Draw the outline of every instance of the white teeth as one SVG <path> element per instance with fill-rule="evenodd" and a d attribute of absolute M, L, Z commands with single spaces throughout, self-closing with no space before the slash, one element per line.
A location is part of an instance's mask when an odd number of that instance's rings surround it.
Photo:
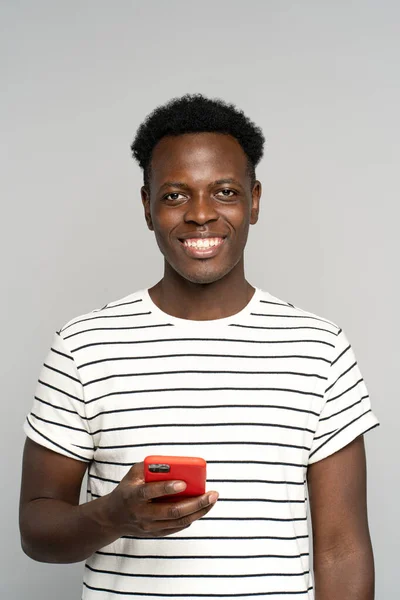
<path fill-rule="evenodd" d="M 206 238 L 202 239 L 198 238 L 200 239 L 188 239 L 184 241 L 184 245 L 201 249 L 203 248 L 206 249 L 220 245 L 223 241 L 222 238 Z"/>

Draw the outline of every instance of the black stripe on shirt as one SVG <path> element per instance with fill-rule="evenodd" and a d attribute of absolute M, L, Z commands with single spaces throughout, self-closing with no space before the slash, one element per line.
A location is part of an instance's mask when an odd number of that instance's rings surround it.
<path fill-rule="evenodd" d="M 46 363 L 44 363 L 44 367 L 52 371 L 60 374 L 80 384 L 81 384 L 81 382 L 78 378 L 74 377 L 69 374 L 62 371 L 51 366 Z"/>
<path fill-rule="evenodd" d="M 285 518 L 263 517 L 202 517 L 201 520 L 204 521 L 257 521 L 280 522 L 296 522 L 307 521 L 307 517 L 297 517 Z"/>
<path fill-rule="evenodd" d="M 310 556 L 308 552 L 290 555 L 272 554 L 250 555 L 175 555 L 144 555 L 120 553 L 108 552 L 99 549 L 95 554 L 125 558 L 141 559 L 174 560 L 189 559 L 187 560 L 198 559 L 211 559 L 215 558 L 220 559 L 247 559 L 268 558 L 297 559 Z"/>
<path fill-rule="evenodd" d="M 123 373 L 118 373 L 87 381 L 81 385 L 84 387 L 97 383 L 112 379 L 119 378 L 146 376 L 162 376 L 169 375 L 192 374 L 218 374 L 226 375 L 224 374 L 241 375 L 290 375 L 309 378 L 315 378 L 326 381 L 327 377 L 313 373 L 305 373 L 290 371 L 248 371 L 226 370 L 176 370 L 172 371 L 143 372 Z"/>
<path fill-rule="evenodd" d="M 288 537 L 270 536 L 188 536 L 184 536 L 178 537 L 174 535 L 174 540 L 186 541 L 191 540 L 237 540 L 269 540 L 290 541 L 302 539 L 306 539 L 309 537 L 307 533 L 304 535 L 292 536 Z M 163 540 L 171 541 L 168 537 L 148 537 L 144 539 L 148 540 L 159 541 L 165 541 Z M 143 537 L 137 536 L 122 536 L 121 539 L 143 540 Z"/>
<path fill-rule="evenodd" d="M 84 428 L 80 428 L 61 423 L 46 419 L 37 415 L 33 412 L 29 413 L 36 419 L 49 424 L 55 425 L 59 427 L 65 428 L 76 431 L 82 432 L 86 434 L 87 436 L 88 432 Z"/>
<path fill-rule="evenodd" d="M 170 323 L 165 323 L 163 324 L 159 324 L 147 325 L 127 327 L 113 327 L 95 328 L 91 328 L 85 329 L 69 335 L 64 338 L 66 340 L 76 336 L 90 332 L 97 331 L 112 331 L 133 330 L 153 328 L 166 327 L 174 326 Z"/>
<path fill-rule="evenodd" d="M 76 368 L 81 369 L 90 366 L 105 362 L 137 360 L 162 359 L 165 358 L 185 358 L 189 357 L 208 358 L 228 358 L 259 359 L 265 359 L 269 360 L 274 359 L 294 359 L 317 360 L 330 364 L 330 360 L 320 356 L 300 355 L 233 355 L 229 354 L 223 355 L 219 354 L 197 353 L 176 353 L 174 354 L 156 355 L 136 356 L 114 357 L 105 358 L 96 360 L 81 364 Z"/>
<path fill-rule="evenodd" d="M 297 577 L 307 575 L 309 575 L 309 570 L 297 573 L 273 573 L 241 574 L 164 574 L 157 574 L 149 573 L 145 574 L 141 573 L 128 573 L 121 571 L 116 571 L 94 568 L 86 564 L 85 567 L 91 571 L 97 573 L 112 575 L 116 575 L 120 577 L 159 579 L 171 579 L 175 578 L 186 579 L 202 579 L 206 578 L 210 579 L 229 578 L 279 577 Z"/>
<path fill-rule="evenodd" d="M 334 383 L 333 383 L 329 386 L 326 388 L 325 393 L 326 394 L 336 385 L 339 380 L 349 372 L 357 365 L 357 361 L 351 365 L 351 366 L 338 376 Z"/>
<path fill-rule="evenodd" d="M 259 464 L 263 465 L 284 466 L 289 466 L 293 467 L 306 469 L 308 465 L 307 464 L 287 462 L 273 461 L 237 460 L 208 460 L 207 463 L 210 464 Z M 137 463 L 131 462 L 110 461 L 102 460 L 95 458 L 93 460 L 94 463 L 103 464 L 107 464 L 117 466 L 126 467 L 126 466 L 130 467 Z"/>
<path fill-rule="evenodd" d="M 278 447 L 283 447 L 295 449 L 309 450 L 309 446 L 271 442 L 245 441 L 238 441 L 233 441 L 190 441 L 184 442 L 182 441 L 178 442 L 174 441 L 156 442 L 151 442 L 135 444 L 115 445 L 110 446 L 100 445 L 97 446 L 98 449 L 110 450 L 126 448 L 134 448 L 154 446 L 190 446 L 199 445 L 197 446 L 207 445 L 211 446 L 214 445 L 218 446 L 225 445 L 254 445 Z M 92 448 L 76 445 L 79 448 L 88 450 L 92 450 Z"/>
<path fill-rule="evenodd" d="M 99 319 L 106 318 L 119 318 L 140 316 L 144 316 L 152 314 L 151 311 L 146 311 L 148 312 L 144 312 L 129 314 L 108 315 L 104 315 L 94 316 L 74 321 L 74 322 L 67 325 L 60 330 L 62 333 L 71 327 L 80 323 Z"/>
<path fill-rule="evenodd" d="M 225 422 L 221 423 L 212 422 L 210 423 L 161 423 L 138 425 L 130 425 L 108 428 L 101 428 L 91 432 L 93 436 L 102 433 L 112 432 L 116 431 L 137 430 L 157 428 L 183 428 L 220 427 L 262 427 L 279 428 L 311 433 L 314 433 L 314 430 L 309 428 L 275 423 L 238 422 Z"/>
<path fill-rule="evenodd" d="M 319 321 L 325 323 L 329 325 L 333 324 L 328 321 L 314 316 L 308 315 L 303 315 L 281 314 L 274 314 L 254 313 L 253 312 L 249 314 L 252 316 L 262 317 L 283 318 L 289 318 L 306 319 L 310 319 Z"/>
<path fill-rule="evenodd" d="M 305 329 L 318 331 L 322 331 L 336 336 L 336 332 L 327 329 L 308 326 L 283 327 L 261 326 L 249 325 L 237 324 L 230 324 L 231 327 L 237 327 L 249 329 L 268 330 L 303 330 Z"/>
<path fill-rule="evenodd" d="M 207 598 L 211 597 L 220 598 L 247 597 L 271 595 L 289 595 L 306 594 L 314 588 L 311 585 L 307 590 L 297 591 L 281 591 L 253 592 L 229 594 L 218 594 L 214 593 L 200 594 L 192 593 L 188 594 L 174 593 L 172 597 L 187 598 Z M 139 596 L 149 596 L 156 597 L 171 598 L 171 593 L 163 594 L 164 593 L 141 592 L 124 591 L 106 588 L 95 587 L 83 582 L 83 585 L 87 588 L 94 591 L 100 591 L 118 595 Z"/>
<path fill-rule="evenodd" d="M 44 386 L 54 390 L 71 398 L 79 402 L 84 403 L 84 400 L 63 390 L 44 381 L 40 379 L 37 381 Z"/>
<path fill-rule="evenodd" d="M 332 402 L 332 401 L 336 400 L 347 393 L 353 389 L 358 385 L 363 382 L 363 378 L 360 378 L 358 381 L 348 388 L 339 394 L 328 399 L 326 403 Z"/>
<path fill-rule="evenodd" d="M 141 411 L 168 410 L 172 409 L 176 410 L 182 409 L 186 410 L 197 409 L 201 410 L 242 408 L 249 409 L 273 409 L 290 411 L 317 416 L 318 417 L 319 413 L 315 411 L 282 405 L 265 405 L 253 404 L 249 405 L 245 404 L 222 404 L 220 405 L 169 405 L 127 408 L 101 411 L 89 417 L 81 417 L 90 421 L 102 415 Z"/>
<path fill-rule="evenodd" d="M 290 393 L 316 397 L 319 398 L 323 398 L 323 394 L 318 394 L 314 392 L 309 392 L 301 390 L 286 388 L 264 387 L 244 387 L 222 386 L 220 387 L 190 388 L 167 388 L 145 389 L 140 390 L 136 389 L 132 390 L 127 390 L 116 392 L 110 392 L 86 401 L 87 405 L 102 399 L 113 396 L 121 396 L 125 395 L 158 393 L 167 392 L 193 392 L 197 391 L 201 392 L 214 391 L 266 391 Z"/>
<path fill-rule="evenodd" d="M 365 399 L 369 398 L 369 394 L 367 394 L 363 396 L 358 400 L 352 404 L 326 417 L 320 418 L 319 421 L 320 422 L 326 421 L 350 409 L 359 404 Z"/>
<path fill-rule="evenodd" d="M 55 349 L 56 348 L 51 347 L 50 351 L 66 358 L 73 361 L 74 360 L 72 356 L 66 354 L 60 351 Z"/>
<path fill-rule="evenodd" d="M 145 339 L 137 340 L 119 340 L 95 342 L 90 343 L 71 349 L 71 353 L 74 353 L 90 347 L 112 345 L 132 345 L 156 343 L 167 343 L 190 342 L 219 342 L 255 344 L 300 344 L 322 344 L 334 348 L 335 346 L 329 342 L 322 340 L 303 339 L 295 340 L 251 340 L 247 339 L 225 338 L 159 338 L 146 340 Z"/>
<path fill-rule="evenodd" d="M 71 455 L 76 457 L 85 462 L 90 462 L 90 460 L 83 456 L 74 452 L 55 442 L 51 439 L 46 436 L 33 426 L 29 419 L 29 417 L 27 417 L 27 421 L 29 425 L 32 429 L 34 431 L 44 439 L 46 440 L 55 446 L 63 450 Z M 89 450 L 94 450 L 91 448 L 86 448 Z"/>
<path fill-rule="evenodd" d="M 247 483 L 245 484 L 258 483 L 276 485 L 297 485 L 304 486 L 304 481 L 299 481 L 277 480 L 250 479 L 207 479 L 207 483 Z"/>
<path fill-rule="evenodd" d="M 307 468 L 308 464 L 296 463 L 269 461 L 247 460 L 208 460 L 207 463 L 210 464 L 253 464 L 285 466 L 290 466 Z"/>
<path fill-rule="evenodd" d="M 236 479 L 207 479 L 207 483 L 247 483 L 245 484 L 258 483 L 278 485 L 284 484 L 285 485 L 299 485 L 304 486 L 304 481 L 268 480 L 252 479 L 248 480 Z M 115 480 L 106 478 L 96 475 L 89 473 L 88 476 L 89 478 L 115 484 L 119 484 L 121 480 Z M 245 519 L 248 520 L 248 518 Z"/>
<path fill-rule="evenodd" d="M 325 433 L 318 436 L 314 436 L 314 443 L 317 440 L 321 439 L 329 435 L 330 435 L 336 431 L 338 430 L 336 429 L 330 431 Z"/>
<path fill-rule="evenodd" d="M 259 302 L 263 304 L 268 304 L 280 306 L 286 307 L 291 306 L 293 306 L 288 304 L 290 303 L 282 302 L 278 302 L 263 300 L 260 299 Z"/>
<path fill-rule="evenodd" d="M 308 538 L 308 534 L 305 535 L 292 537 L 256 536 L 224 537 L 212 536 L 198 537 L 200 536 L 192 537 L 174 537 L 173 540 L 207 540 L 205 539 L 213 540 L 217 539 L 220 540 L 227 539 L 238 540 L 247 539 L 245 540 L 262 539 L 289 540 Z M 307 499 L 276 499 L 256 498 L 258 499 L 250 498 L 223 498 L 219 497 L 217 502 L 256 502 L 280 504 L 304 504 Z M 100 498 L 104 496 L 91 492 L 91 489 L 85 490 L 94 498 Z M 123 539 L 143 539 L 142 537 L 126 536 L 122 536 Z M 160 538 L 145 538 L 155 540 Z"/>
<path fill-rule="evenodd" d="M 373 410 L 369 409 L 345 425 L 341 428 L 335 431 L 335 433 L 328 439 L 324 442 L 317 448 L 310 453 L 309 458 L 310 458 L 325 445 L 331 441 L 336 436 L 341 433 L 347 428 L 352 425 L 363 417 L 367 414 L 373 412 L 371 411 Z M 378 423 L 377 423 L 366 429 L 363 433 L 372 429 L 378 425 Z M 360 434 L 357 435 L 361 435 L 361 432 Z"/>
<path fill-rule="evenodd" d="M 70 413 L 76 415 L 78 415 L 81 419 L 85 420 L 87 416 L 83 415 L 79 415 L 78 411 L 59 406 L 54 405 L 47 401 L 46 401 L 35 395 L 34 398 L 39 402 L 48 406 L 49 406 L 54 409 Z"/>
<path fill-rule="evenodd" d="M 339 361 L 341 357 L 351 349 L 351 345 L 349 345 L 332 361 L 331 366 L 332 366 L 337 362 Z"/>
<path fill-rule="evenodd" d="M 286 503 L 293 504 L 291 503 L 297 504 L 302 504 L 307 501 L 304 499 L 296 499 L 286 498 L 282 499 L 260 498 L 223 498 L 219 497 L 217 502 L 252 502 L 273 503 L 286 504 Z M 271 538 L 272 539 L 296 539 L 305 538 L 309 536 L 307 535 L 303 536 L 296 536 L 293 538 L 279 538 L 281 537 Z M 212 537 L 209 539 L 213 539 Z"/>
<path fill-rule="evenodd" d="M 143 302 L 143 300 L 144 299 L 141 298 L 131 301 L 114 304 L 112 302 L 107 304 L 101 309 L 99 310 L 104 310 L 116 308 L 123 306 L 134 304 L 141 302 Z"/>

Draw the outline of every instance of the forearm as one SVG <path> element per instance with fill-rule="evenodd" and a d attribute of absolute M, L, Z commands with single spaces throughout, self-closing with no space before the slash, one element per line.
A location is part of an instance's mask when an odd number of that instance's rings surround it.
<path fill-rule="evenodd" d="M 58 563 L 72 563 L 84 560 L 99 549 L 111 543 L 124 534 L 110 521 L 108 505 L 108 495 L 87 503 L 75 506 L 59 500 L 43 498 L 31 501 L 25 507 L 21 516 L 20 523 L 22 548 L 27 555 L 33 559 L 41 562 Z"/>
<path fill-rule="evenodd" d="M 374 600 L 374 567 L 373 556 L 371 548 L 364 548 L 347 552 L 343 552 L 339 555 L 334 553 L 322 556 L 314 555 L 315 600 Z"/>

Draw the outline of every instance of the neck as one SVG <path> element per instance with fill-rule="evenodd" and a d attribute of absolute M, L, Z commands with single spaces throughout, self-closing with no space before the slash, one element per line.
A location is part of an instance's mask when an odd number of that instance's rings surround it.
<path fill-rule="evenodd" d="M 207 284 L 201 284 L 193 283 L 183 278 L 175 272 L 171 273 L 166 272 L 161 280 L 148 291 L 153 302 L 164 312 L 178 318 L 193 320 L 214 320 L 229 317 L 241 311 L 251 299 L 255 290 L 244 278 L 244 274 L 229 274 L 220 280 Z"/>

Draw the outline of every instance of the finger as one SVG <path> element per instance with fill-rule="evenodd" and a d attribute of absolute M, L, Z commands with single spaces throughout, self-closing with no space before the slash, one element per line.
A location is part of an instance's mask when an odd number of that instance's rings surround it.
<path fill-rule="evenodd" d="M 176 521 L 190 515 L 209 507 L 213 506 L 218 498 L 218 492 L 210 492 L 200 496 L 178 500 L 173 502 L 157 503 L 148 504 L 144 513 L 142 511 L 142 517 L 146 520 L 159 522 L 159 526 L 165 527 L 161 522 L 166 521 Z"/>
<path fill-rule="evenodd" d="M 140 484 L 144 483 L 144 462 L 139 462 L 132 465 L 132 466 L 125 475 L 121 481 L 128 481 L 131 483 Z"/>
<path fill-rule="evenodd" d="M 138 485 L 135 490 L 138 500 L 147 502 L 153 499 L 175 494 L 186 489 L 186 484 L 184 481 L 174 480 L 166 480 L 164 481 L 154 482 Z"/>
<path fill-rule="evenodd" d="M 180 530 L 188 527 L 195 521 L 203 517 L 213 508 L 214 504 L 210 504 L 204 508 L 193 513 L 187 514 L 177 519 L 157 521 L 150 521 L 146 523 L 145 530 L 148 533 L 160 531 L 168 531 L 170 534 L 170 530 Z"/>

